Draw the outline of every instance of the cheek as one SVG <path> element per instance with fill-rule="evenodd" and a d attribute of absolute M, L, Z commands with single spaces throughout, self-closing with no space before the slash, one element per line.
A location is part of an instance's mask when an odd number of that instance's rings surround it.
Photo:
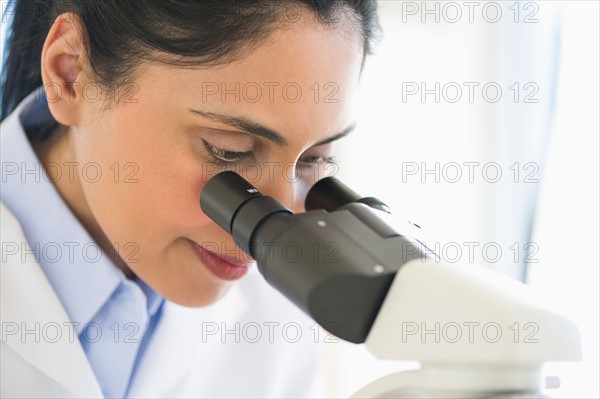
<path fill-rule="evenodd" d="M 204 185 L 200 164 L 182 142 L 158 125 L 152 126 L 136 122 L 145 120 L 141 115 L 123 116 L 103 119 L 103 123 L 84 133 L 76 141 L 79 165 L 96 164 L 102 177 L 93 179 L 85 175 L 85 168 L 82 168 L 82 186 L 87 203 L 96 220 L 111 242 L 134 242 L 140 246 L 140 251 L 158 253 L 179 237 L 197 232 L 212 222 L 202 213 L 199 204 L 199 196 Z"/>

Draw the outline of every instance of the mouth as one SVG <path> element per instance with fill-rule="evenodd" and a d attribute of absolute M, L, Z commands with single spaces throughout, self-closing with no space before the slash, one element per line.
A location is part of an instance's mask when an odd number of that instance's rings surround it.
<path fill-rule="evenodd" d="M 231 281 L 239 279 L 245 275 L 252 264 L 252 262 L 242 262 L 234 257 L 230 257 L 226 256 L 222 257 L 191 240 L 188 239 L 193 250 L 200 261 L 214 276 L 223 280 Z"/>

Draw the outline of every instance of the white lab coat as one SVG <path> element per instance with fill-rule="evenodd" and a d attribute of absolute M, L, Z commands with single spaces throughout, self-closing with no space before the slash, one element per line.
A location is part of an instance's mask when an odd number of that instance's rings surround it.
<path fill-rule="evenodd" d="M 164 306 L 162 317 L 133 377 L 128 397 L 293 397 L 323 396 L 323 376 L 320 371 L 323 335 L 317 335 L 314 323 L 265 282 L 255 269 L 241 279 L 224 298 L 213 305 L 201 308 L 186 308 L 167 301 Z M 100 388 L 76 334 L 72 334 L 67 314 L 40 266 L 32 255 L 22 251 L 16 255 L 6 249 L 26 243 L 19 221 L 0 203 L 2 258 L 0 278 L 2 335 L 1 350 L 1 397 L 103 397 Z"/>

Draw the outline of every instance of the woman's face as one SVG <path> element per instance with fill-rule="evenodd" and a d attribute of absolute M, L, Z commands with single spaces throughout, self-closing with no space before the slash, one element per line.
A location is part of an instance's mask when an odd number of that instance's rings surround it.
<path fill-rule="evenodd" d="M 224 295 L 233 281 L 242 277 L 253 260 L 236 247 L 229 235 L 204 214 L 199 205 L 200 195 L 208 179 L 219 171 L 229 169 L 237 171 L 265 194 L 272 196 L 294 211 L 302 211 L 305 196 L 312 183 L 336 169 L 327 163 L 333 143 L 319 144 L 348 132 L 354 124 L 351 102 L 359 77 L 363 53 L 361 38 L 355 27 L 339 23 L 332 29 L 325 28 L 309 17 L 278 30 L 238 61 L 217 67 L 185 68 L 155 64 L 147 64 L 131 86 L 121 88 L 120 95 L 107 110 L 100 102 L 86 101 L 82 122 L 70 128 L 70 145 L 76 162 L 81 166 L 96 163 L 103 174 L 99 180 L 95 175 L 97 167 L 82 169 L 81 192 L 93 224 L 98 226 L 132 271 L 167 299 L 185 306 L 203 306 L 214 302 Z M 226 258 L 232 265 L 225 265 L 208 252 Z M 86 96 L 91 98 L 96 94 L 90 85 Z"/>

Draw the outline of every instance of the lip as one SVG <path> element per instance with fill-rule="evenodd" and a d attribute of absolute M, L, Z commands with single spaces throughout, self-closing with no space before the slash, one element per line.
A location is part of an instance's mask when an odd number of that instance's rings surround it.
<path fill-rule="evenodd" d="M 252 263 L 237 262 L 229 258 L 224 258 L 206 249 L 192 240 L 188 240 L 190 243 L 192 248 L 203 265 L 214 275 L 220 279 L 230 281 L 237 280 L 244 276 Z"/>

